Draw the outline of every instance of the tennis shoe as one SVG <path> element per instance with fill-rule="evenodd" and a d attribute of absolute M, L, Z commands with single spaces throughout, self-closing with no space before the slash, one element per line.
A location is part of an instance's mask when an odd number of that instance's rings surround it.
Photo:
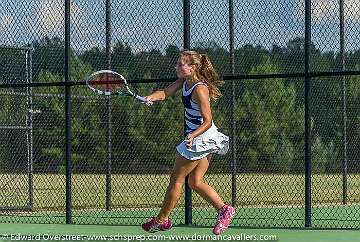
<path fill-rule="evenodd" d="M 148 231 L 146 232 L 154 233 L 160 231 L 165 231 L 171 229 L 172 225 L 172 223 L 170 219 L 169 218 L 165 220 L 162 222 L 158 222 L 156 218 L 150 218 L 149 221 L 143 224 L 142 225 L 143 230 Z"/>
<path fill-rule="evenodd" d="M 218 216 L 217 221 L 213 229 L 213 233 L 216 235 L 220 235 L 222 233 L 227 229 L 231 222 L 231 220 L 235 213 L 235 208 L 232 208 L 234 207 L 228 205 L 224 205 L 220 210 Z"/>

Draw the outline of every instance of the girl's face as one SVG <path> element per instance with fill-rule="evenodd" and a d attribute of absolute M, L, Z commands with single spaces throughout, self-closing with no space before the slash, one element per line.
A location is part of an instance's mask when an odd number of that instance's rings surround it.
<path fill-rule="evenodd" d="M 187 57 L 180 57 L 178 60 L 178 61 L 175 68 L 176 69 L 176 73 L 178 78 L 184 78 L 191 77 L 193 74 L 195 66 L 187 63 L 189 62 Z"/>

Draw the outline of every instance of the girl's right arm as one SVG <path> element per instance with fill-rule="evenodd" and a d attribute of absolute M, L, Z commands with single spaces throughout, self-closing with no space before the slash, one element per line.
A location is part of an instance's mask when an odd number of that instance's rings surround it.
<path fill-rule="evenodd" d="M 166 99 L 166 97 L 167 97 L 177 92 L 182 86 L 182 79 L 177 79 L 177 80 L 168 86 L 164 89 L 158 90 L 154 92 L 148 96 L 145 97 L 146 100 L 151 102 L 162 101 Z"/>

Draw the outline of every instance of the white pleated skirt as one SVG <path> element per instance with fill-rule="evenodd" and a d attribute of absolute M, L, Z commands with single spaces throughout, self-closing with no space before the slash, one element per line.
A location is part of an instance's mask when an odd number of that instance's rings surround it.
<path fill-rule="evenodd" d="M 229 137 L 222 133 L 218 131 L 217 127 L 213 124 L 209 129 L 202 134 L 198 136 L 193 139 L 192 148 L 186 148 L 187 141 L 185 140 L 179 144 L 176 148 L 179 154 L 185 158 L 189 160 L 198 160 L 203 158 L 212 153 L 223 155 L 227 153 L 229 148 Z"/>

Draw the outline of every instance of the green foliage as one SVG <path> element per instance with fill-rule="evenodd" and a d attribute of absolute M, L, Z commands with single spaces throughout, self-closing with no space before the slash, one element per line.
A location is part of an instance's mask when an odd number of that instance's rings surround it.
<path fill-rule="evenodd" d="M 46 37 L 38 41 L 33 42 L 34 53 L 33 54 L 33 72 L 34 78 L 36 81 L 39 74 L 42 70 L 46 70 L 54 74 L 59 76 L 63 75 L 64 63 L 64 42 L 58 37 L 51 38 Z"/>
<path fill-rule="evenodd" d="M 297 104 L 296 93 L 295 89 L 293 85 L 286 85 L 284 81 L 279 79 L 264 79 L 266 80 L 254 81 L 250 80 L 244 82 L 243 92 L 236 104 L 236 119 L 239 129 L 237 137 L 242 143 L 251 145 L 240 148 L 240 154 L 241 160 L 246 163 L 250 170 L 256 168 L 275 169 L 278 171 L 288 170 L 296 162 L 300 159 L 302 147 L 298 145 L 301 140 L 304 131 L 303 124 L 303 107 Z M 277 67 L 272 64 L 268 57 L 264 62 L 253 69 L 250 74 L 272 72 L 277 72 Z M 282 153 L 286 156 L 279 158 L 280 153 Z"/>
<path fill-rule="evenodd" d="M 253 68 L 264 62 L 268 59 L 269 55 L 269 52 L 262 47 L 260 46 L 244 45 L 244 46 L 240 48 L 235 50 L 235 59 L 238 60 L 235 65 L 235 72 L 238 73 L 245 74 L 249 74 Z"/>
<path fill-rule="evenodd" d="M 340 166 L 338 157 L 339 157 L 338 149 L 335 146 L 334 142 L 332 140 L 331 142 L 327 144 L 322 141 L 321 137 L 317 136 L 316 135 L 313 139 L 312 148 L 312 163 L 314 168 L 314 172 L 319 173 L 325 173 L 334 172 L 338 171 Z"/>
<path fill-rule="evenodd" d="M 295 163 L 297 157 L 300 153 L 296 154 L 295 146 L 297 145 L 290 141 L 290 140 L 283 132 L 279 138 L 278 136 L 277 146 L 274 153 L 273 162 L 273 169 L 276 171 L 281 171 L 287 173 L 289 173 L 294 170 L 296 171 L 298 167 L 297 168 L 298 165 L 296 161 Z M 296 151 L 299 152 L 299 150 Z"/>
<path fill-rule="evenodd" d="M 183 112 L 179 94 L 149 108 L 139 104 L 131 98 L 111 99 L 87 98 L 91 93 L 87 88 L 75 86 L 72 90 L 73 163 L 75 171 L 103 171 L 107 161 L 108 151 L 108 105 L 111 101 L 112 145 L 113 167 L 127 166 L 129 172 L 135 171 L 146 162 L 157 162 L 163 171 L 175 157 L 175 145 L 182 140 L 183 124 Z M 212 103 L 213 115 L 216 125 L 229 135 L 232 133 L 232 122 L 236 122 L 237 155 L 243 167 L 265 171 L 288 172 L 298 172 L 303 169 L 304 109 L 304 83 L 302 79 L 262 79 L 258 80 L 235 81 L 234 114 L 232 107 L 232 82 L 228 82 L 222 87 L 223 97 L 217 102 Z M 343 84 L 340 78 L 314 78 L 312 82 L 311 105 L 312 109 L 313 161 L 319 172 L 332 171 L 339 168 L 340 154 L 343 150 L 343 108 L 342 104 Z M 42 88 L 33 88 L 35 109 L 41 110 L 40 114 L 34 115 L 34 146 L 39 164 L 50 168 L 56 171 L 62 171 L 64 166 L 64 87 Z M 235 49 L 235 72 L 239 74 L 300 73 L 304 72 L 304 38 L 295 38 L 282 47 L 274 45 L 271 50 L 248 44 Z M 119 42 L 113 46 L 111 68 L 122 74 L 128 79 L 155 79 L 165 77 L 174 77 L 174 69 L 180 50 L 177 46 L 169 45 L 164 52 L 153 50 L 134 53 L 128 44 Z M 35 82 L 55 82 L 64 80 L 64 42 L 56 37 L 47 38 L 34 42 L 33 69 Z M 355 157 L 360 156 L 360 152 L 356 144 L 360 143 L 360 113 L 358 107 L 360 100 L 359 77 L 350 77 L 346 79 L 347 101 L 347 110 L 348 152 Z M 71 81 L 80 81 L 95 70 L 108 68 L 105 49 L 95 47 L 78 54 L 71 50 Z M 220 74 L 227 76 L 230 72 L 229 52 L 215 42 L 203 43 L 195 43 L 195 50 L 208 54 Z M 338 70 L 339 55 L 331 52 L 323 53 L 311 44 L 311 71 L 325 71 Z M 12 113 L 11 105 L 24 105 L 3 94 L 0 112 L 0 122 L 5 123 L 23 118 Z M 360 51 L 346 53 L 346 68 L 359 70 Z M 139 94 L 146 95 L 157 89 L 162 88 L 165 84 L 145 84 L 132 85 Z M 47 97 L 39 95 L 44 93 L 55 95 Z M 1 67 L 1 73 L 6 73 L 6 67 Z M 14 62 L 18 62 L 18 57 L 14 57 Z M 142 151 L 142 156 L 134 154 Z"/>

